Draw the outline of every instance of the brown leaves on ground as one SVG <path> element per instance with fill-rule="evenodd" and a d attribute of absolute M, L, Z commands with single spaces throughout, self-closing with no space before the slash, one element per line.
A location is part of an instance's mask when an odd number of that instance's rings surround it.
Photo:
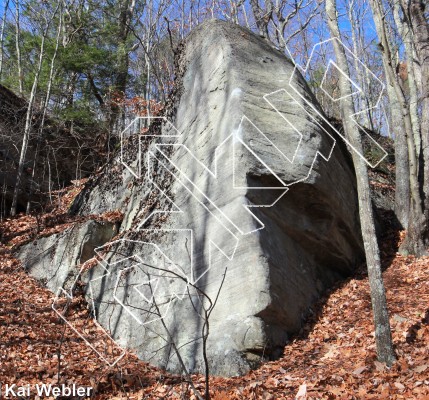
<path fill-rule="evenodd" d="M 419 259 L 399 255 L 393 252 L 392 236 L 384 241 L 381 249 L 386 270 L 384 276 L 390 312 L 393 339 L 398 359 L 391 369 L 376 360 L 368 279 L 362 271 L 333 290 L 316 304 L 301 331 L 286 347 L 282 359 L 267 363 L 243 377 L 229 378 L 212 377 L 210 382 L 212 399 L 219 400 L 232 399 L 424 399 L 429 397 L 429 256 Z M 53 312 L 51 306 L 54 295 L 26 274 L 20 263 L 11 256 L 5 244 L 0 264 L 0 382 L 33 385 L 37 383 L 72 384 L 95 387 L 94 399 L 195 399 L 188 384 L 180 377 L 171 375 L 150 366 L 129 353 L 113 368 L 108 367 L 84 341 Z M 76 295 L 72 303 L 75 326 L 84 327 L 85 333 L 96 349 L 103 346 L 99 328 L 92 320 L 82 295 Z M 21 238 L 34 229 L 34 217 L 22 217 L 3 222 L 0 227 L 7 234 L 8 230 Z M 203 392 L 204 378 L 195 374 L 193 380 L 196 387 Z M 122 218 L 120 213 L 115 212 L 101 217 L 111 221 Z M 117 351 L 108 347 L 106 351 L 111 353 Z"/>
<path fill-rule="evenodd" d="M 226 380 L 223 396 L 227 395 L 229 399 L 255 398 L 262 399 L 292 399 L 297 395 L 302 384 L 306 383 L 306 399 L 423 399 L 429 396 L 429 257 L 421 259 L 396 255 L 388 270 L 384 274 L 391 317 L 392 333 L 398 360 L 391 369 L 376 360 L 368 279 L 364 276 L 359 276 L 351 280 L 330 294 L 326 300 L 319 303 L 320 309 L 307 323 L 300 335 L 285 347 L 284 355 L 280 360 L 266 364 L 259 369 L 245 377 Z M 234 389 L 228 388 L 233 385 L 237 385 Z"/>
<path fill-rule="evenodd" d="M 7 255 L 0 262 L 0 380 L 3 384 L 32 385 L 43 383 L 55 385 L 59 384 L 86 386 L 94 387 L 98 399 L 110 399 L 114 393 L 145 388 L 155 387 L 162 378 L 166 383 L 178 381 L 174 377 L 166 379 L 163 373 L 138 360 L 134 355 L 128 354 L 113 368 L 108 367 L 84 341 L 58 317 L 51 307 L 55 295 L 44 288 L 24 271 L 17 260 Z M 105 343 L 99 329 L 90 316 L 83 296 L 75 296 L 72 302 L 74 320 L 71 321 L 73 326 L 86 333 L 85 338 L 92 338 L 91 344 L 101 348 Z M 113 353 L 116 349 L 107 349 Z"/>

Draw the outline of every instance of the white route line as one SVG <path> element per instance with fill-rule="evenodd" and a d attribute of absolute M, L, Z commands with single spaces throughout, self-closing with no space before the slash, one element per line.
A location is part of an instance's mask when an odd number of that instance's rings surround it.
<path fill-rule="evenodd" d="M 375 105 L 348 116 L 355 124 L 362 128 L 363 128 L 358 122 L 356 116 L 363 113 L 376 108 L 379 107 L 385 87 L 384 83 L 357 57 L 354 54 L 339 38 L 335 37 L 321 42 L 314 45 L 308 61 L 307 62 L 305 68 L 295 65 L 292 73 L 289 79 L 289 85 L 299 97 L 302 100 L 321 118 L 341 137 L 354 152 L 372 168 L 376 168 L 379 164 L 388 154 L 384 148 L 372 138 L 372 136 L 365 133 L 370 140 L 380 149 L 383 155 L 374 165 L 349 142 L 343 133 L 336 129 L 318 109 L 299 92 L 299 89 L 293 83 L 294 78 L 298 70 L 302 70 L 304 77 L 310 67 L 310 63 L 317 48 L 325 44 L 336 41 L 345 49 L 348 54 L 355 58 L 358 63 L 380 84 L 381 88 Z M 331 59 L 328 64 L 333 63 L 339 71 L 351 81 L 354 87 L 359 88 L 359 85 L 356 83 L 336 65 L 332 59 Z M 302 107 L 305 112 L 312 118 L 314 118 L 305 107 Z M 337 99 L 339 100 L 349 96 L 344 96 Z M 326 91 L 322 87 L 322 91 Z"/>
<path fill-rule="evenodd" d="M 325 94 L 333 101 L 336 102 L 342 99 L 353 96 L 354 95 L 359 93 L 363 93 L 362 89 L 354 82 L 347 75 L 331 58 L 328 63 L 328 66 L 323 77 L 321 82 L 320 87 Z M 330 65 L 333 65 L 357 90 L 356 91 L 351 93 L 352 94 L 345 95 L 337 98 L 333 98 L 325 89 L 324 86 L 323 88 L 329 69 Z"/>
<path fill-rule="evenodd" d="M 100 353 L 96 347 L 91 343 L 86 338 L 82 333 L 80 329 L 76 328 L 74 324 L 67 318 L 61 310 L 57 308 L 57 305 L 61 296 L 63 296 L 67 299 L 67 303 L 70 303 L 73 299 L 73 289 L 78 279 L 83 271 L 81 269 L 69 293 L 65 290 L 63 288 L 59 288 L 54 298 L 52 305 L 52 309 L 84 342 L 90 348 L 108 365 L 112 367 L 118 363 L 122 359 L 126 353 L 126 350 L 121 346 L 109 335 L 104 327 L 99 324 L 94 315 L 94 322 L 96 325 L 106 337 L 107 339 L 111 341 L 116 348 L 120 350 L 120 355 L 115 358 L 112 363 L 111 360 L 107 359 L 104 353 Z"/>

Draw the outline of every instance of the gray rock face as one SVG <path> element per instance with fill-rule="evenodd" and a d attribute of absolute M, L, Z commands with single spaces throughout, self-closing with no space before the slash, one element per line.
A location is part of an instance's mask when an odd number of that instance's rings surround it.
<path fill-rule="evenodd" d="M 181 88 L 174 119 L 140 137 L 137 133 L 143 121 L 137 121 L 124 132 L 121 152 L 116 161 L 90 183 L 74 205 L 75 211 L 82 215 L 120 209 L 125 216 L 120 228 L 121 238 L 98 250 L 103 260 L 81 277 L 87 284 L 87 297 L 93 302 L 98 321 L 120 343 L 134 350 L 143 360 L 179 372 L 182 366 L 175 349 L 179 349 L 181 359 L 189 371 L 204 370 L 202 337 L 209 331 L 206 347 L 211 374 L 232 375 L 244 373 L 265 359 L 279 355 L 290 334 L 299 330 L 303 317 L 316 299 L 335 280 L 350 273 L 363 256 L 359 225 L 354 172 L 347 150 L 324 127 L 317 103 L 303 79 L 288 59 L 260 38 L 243 28 L 218 21 L 209 21 L 200 26 L 188 37 L 181 59 Z"/>
<path fill-rule="evenodd" d="M 16 255 L 22 262 L 27 271 L 36 278 L 42 280 L 51 291 L 56 292 L 60 287 L 69 290 L 79 272 L 79 266 L 86 261 L 95 255 L 94 250 L 107 242 L 116 234 L 117 230 L 115 224 L 104 222 L 89 221 L 84 223 L 76 225 L 60 233 L 54 234 L 48 237 L 43 237 L 20 247 Z"/>

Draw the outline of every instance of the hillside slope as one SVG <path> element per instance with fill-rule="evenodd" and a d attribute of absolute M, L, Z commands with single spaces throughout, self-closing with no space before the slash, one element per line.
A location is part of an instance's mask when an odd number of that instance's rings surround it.
<path fill-rule="evenodd" d="M 396 254 L 400 235 L 394 229 L 387 232 L 381 244 L 386 285 L 394 342 L 399 361 L 390 370 L 376 362 L 368 282 L 363 269 L 319 301 L 300 333 L 286 345 L 283 356 L 277 361 L 267 363 L 260 368 L 240 378 L 211 378 L 211 391 L 214 399 L 293 399 L 298 392 L 305 393 L 307 399 L 426 399 L 429 395 L 429 257 L 418 260 Z M 10 253 L 13 246 L 33 238 L 38 224 L 34 217 L 23 217 L 3 222 L 0 227 L 3 232 L 15 232 L 7 236 L 7 243 L 0 245 L 0 383 L 34 384 L 43 383 L 75 383 L 95 387 L 94 399 L 177 399 L 194 397 L 182 378 L 151 367 L 129 352 L 114 368 L 108 368 L 76 334 L 62 323 L 51 308 L 53 294 L 28 275 Z M 77 326 L 84 326 L 95 342 L 100 339 L 100 332 L 90 317 L 83 296 L 77 296 L 73 300 Z M 46 229 L 59 231 L 72 221 L 62 221 L 59 213 L 56 224 L 52 221 Z M 192 376 L 198 387 L 203 387 L 203 376 Z M 67 202 L 77 193 L 74 187 L 65 198 Z M 55 213 L 45 217 L 45 220 L 55 221 Z"/>

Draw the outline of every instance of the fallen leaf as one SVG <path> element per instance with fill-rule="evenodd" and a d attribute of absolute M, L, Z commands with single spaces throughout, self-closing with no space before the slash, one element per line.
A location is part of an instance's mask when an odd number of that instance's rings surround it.
<path fill-rule="evenodd" d="M 295 400 L 303 400 L 307 398 L 307 386 L 304 382 L 304 384 L 300 385 L 299 389 L 295 397 Z"/>
<path fill-rule="evenodd" d="M 374 361 L 374 365 L 375 365 L 377 371 L 382 372 L 386 369 L 386 365 L 385 364 L 378 361 Z"/>
<path fill-rule="evenodd" d="M 428 367 L 428 365 L 426 364 L 422 365 L 421 365 L 413 369 L 413 371 L 417 373 L 421 373 L 425 371 Z"/>
<path fill-rule="evenodd" d="M 366 366 L 362 366 L 357 368 L 352 372 L 353 374 L 354 375 L 359 375 L 364 371 L 366 370 Z"/>

